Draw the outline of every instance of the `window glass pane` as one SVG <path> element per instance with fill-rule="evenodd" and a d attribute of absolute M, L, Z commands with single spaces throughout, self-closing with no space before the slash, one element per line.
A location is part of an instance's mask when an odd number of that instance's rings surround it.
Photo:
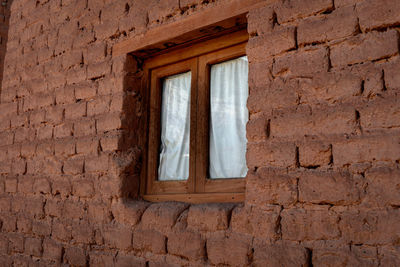
<path fill-rule="evenodd" d="M 191 76 L 191 72 L 188 72 L 168 77 L 163 80 L 161 127 L 161 136 L 160 159 L 158 174 L 158 179 L 162 181 L 173 180 L 184 180 L 188 179 L 189 173 L 189 152 L 190 130 L 190 98 Z"/>
<path fill-rule="evenodd" d="M 211 66 L 210 95 L 211 117 L 210 128 L 210 165 L 209 172 L 210 178 L 234 178 L 245 177 L 247 173 L 246 154 L 246 147 L 247 143 L 246 132 L 246 124 L 248 120 L 248 110 L 246 105 L 248 96 L 248 61 L 246 56 Z"/>

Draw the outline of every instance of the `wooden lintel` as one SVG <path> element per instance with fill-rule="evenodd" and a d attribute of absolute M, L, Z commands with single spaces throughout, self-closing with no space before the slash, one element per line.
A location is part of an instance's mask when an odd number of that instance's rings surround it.
<path fill-rule="evenodd" d="M 221 4 L 214 7 L 208 8 L 188 16 L 178 21 L 166 24 L 149 30 L 145 33 L 120 42 L 114 45 L 112 53 L 114 57 L 137 51 L 143 51 L 139 55 L 152 53 L 148 51 L 157 52 L 164 48 L 168 48 L 169 42 L 173 45 L 178 45 L 191 40 L 201 38 L 208 34 L 214 34 L 210 28 L 218 28 L 220 23 L 225 26 L 235 23 L 240 23 L 249 10 L 267 2 L 264 0 L 232 0 L 227 3 Z M 225 22 L 231 20 L 229 24 Z M 212 32 L 207 33 L 208 30 Z"/>

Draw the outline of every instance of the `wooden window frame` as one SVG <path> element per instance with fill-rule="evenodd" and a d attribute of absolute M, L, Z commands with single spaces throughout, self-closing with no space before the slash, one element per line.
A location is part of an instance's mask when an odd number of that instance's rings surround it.
<path fill-rule="evenodd" d="M 144 85 L 148 89 L 148 141 L 144 161 L 145 169 L 142 173 L 141 182 L 141 194 L 144 199 L 150 201 L 179 201 L 195 203 L 214 202 L 244 202 L 245 178 L 221 179 L 207 179 L 209 151 L 209 126 L 210 104 L 209 94 L 210 66 L 215 64 L 246 55 L 245 50 L 248 38 L 247 30 L 241 30 L 229 34 L 194 44 L 188 47 L 180 47 L 170 50 L 166 53 L 149 58 L 144 63 Z M 162 78 L 184 72 L 191 70 L 191 80 L 190 127 L 189 178 L 185 181 L 157 181 L 161 126 L 161 112 Z"/>

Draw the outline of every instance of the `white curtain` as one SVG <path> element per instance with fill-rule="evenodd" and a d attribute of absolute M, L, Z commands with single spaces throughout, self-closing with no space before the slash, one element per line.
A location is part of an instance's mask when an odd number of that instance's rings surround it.
<path fill-rule="evenodd" d="M 191 77 L 191 72 L 184 73 L 168 77 L 163 82 L 162 104 L 161 119 L 161 135 L 160 162 L 158 172 L 158 179 L 162 181 L 173 180 L 184 180 L 188 179 L 189 173 L 189 153 L 190 131 L 190 99 Z"/>
<path fill-rule="evenodd" d="M 210 133 L 210 165 L 209 170 L 210 178 L 234 178 L 245 177 L 247 173 L 246 154 L 246 147 L 247 143 L 246 132 L 246 126 L 248 119 L 248 110 L 246 105 L 248 96 L 248 61 L 246 56 L 211 66 L 210 97 L 211 114 Z"/>

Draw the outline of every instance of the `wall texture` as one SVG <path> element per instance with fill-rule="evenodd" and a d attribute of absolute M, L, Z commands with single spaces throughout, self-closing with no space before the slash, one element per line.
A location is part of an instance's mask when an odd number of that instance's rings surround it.
<path fill-rule="evenodd" d="M 220 265 L 247 266 L 400 266 L 400 60 L 399 56 L 400 2 L 396 0 L 288 0 L 266 1 L 264 7 L 248 13 L 249 41 L 247 51 L 250 62 L 248 144 L 248 173 L 245 203 L 191 205 L 180 203 L 152 203 L 136 200 L 141 161 L 144 101 L 139 84 L 141 73 L 127 56 L 112 58 L 112 47 L 116 42 L 208 8 L 216 8 L 224 1 L 178 0 L 15 0 L 9 3 L 11 12 L 0 107 L 0 266 L 33 266 L 187 266 Z"/>

